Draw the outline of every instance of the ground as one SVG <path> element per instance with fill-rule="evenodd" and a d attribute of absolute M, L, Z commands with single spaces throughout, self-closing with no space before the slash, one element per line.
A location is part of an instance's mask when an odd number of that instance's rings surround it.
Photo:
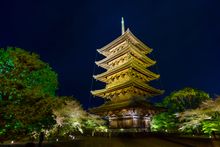
<path fill-rule="evenodd" d="M 112 138 L 106 137 L 83 137 L 76 139 L 72 141 L 62 142 L 63 141 L 58 142 L 54 141 L 55 142 L 44 142 L 43 146 L 48 147 L 60 147 L 58 146 L 65 147 L 70 147 L 74 146 L 81 147 L 104 147 L 102 146 L 109 147 L 142 147 L 146 146 L 151 147 L 219 147 L 220 145 L 220 140 L 215 140 L 208 138 L 197 138 L 177 137 L 151 136 L 138 137 L 132 136 L 121 136 L 119 137 L 110 137 Z M 14 143 L 16 144 L 4 145 L 1 146 L 25 146 L 25 144 L 18 144 Z M 37 142 L 36 141 L 35 146 L 37 146 Z"/>

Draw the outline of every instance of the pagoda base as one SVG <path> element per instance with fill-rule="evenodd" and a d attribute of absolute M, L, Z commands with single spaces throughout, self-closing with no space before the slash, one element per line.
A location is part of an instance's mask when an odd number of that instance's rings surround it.
<path fill-rule="evenodd" d="M 132 132 L 130 133 L 136 132 L 134 133 L 138 132 L 136 133 L 141 132 L 149 132 L 151 131 L 147 128 L 129 128 L 125 129 L 121 128 L 122 129 L 108 129 L 108 132 L 115 133 L 129 133 Z"/>
<path fill-rule="evenodd" d="M 129 131 L 131 130 L 135 132 L 140 131 L 150 132 L 150 124 L 152 116 L 159 112 L 163 111 L 164 109 L 162 108 L 153 106 L 152 104 L 145 100 L 141 99 L 131 99 L 133 100 L 129 100 L 115 103 L 117 102 L 110 101 L 98 107 L 89 110 L 90 112 L 94 114 L 99 115 L 107 120 L 108 120 L 108 126 L 110 130 L 115 130 L 118 132 L 122 131 L 121 130 L 130 132 Z"/>
<path fill-rule="evenodd" d="M 150 124 L 151 116 L 153 115 L 147 114 L 145 116 L 141 116 L 136 114 L 128 115 L 128 113 L 122 116 L 119 116 L 111 115 L 108 117 L 109 123 L 109 128 L 112 129 L 143 129 L 148 131 L 149 129 L 150 131 Z"/>

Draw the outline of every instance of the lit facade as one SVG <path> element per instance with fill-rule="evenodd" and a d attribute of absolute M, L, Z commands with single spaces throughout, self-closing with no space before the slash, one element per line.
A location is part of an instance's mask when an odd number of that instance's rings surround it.
<path fill-rule="evenodd" d="M 152 115 L 159 111 L 159 108 L 156 108 L 147 102 L 147 97 L 148 98 L 163 94 L 164 91 L 155 88 L 149 85 L 149 82 L 153 80 L 157 79 L 161 76 L 147 69 L 157 63 L 150 58 L 146 56 L 151 53 L 152 49 L 150 48 L 133 35 L 131 31 L 128 29 L 124 31 L 123 21 L 122 24 L 122 35 L 110 43 L 100 49 L 96 50 L 100 53 L 106 57 L 100 61 L 94 62 L 99 66 L 107 70 L 106 72 L 92 76 L 97 80 L 106 83 L 106 87 L 99 90 L 91 91 L 92 95 L 106 99 L 106 103 L 96 108 L 90 109 L 90 112 L 107 117 L 109 121 L 109 128 L 114 129 L 129 129 L 133 128 L 140 129 L 148 131 L 150 122 Z"/>

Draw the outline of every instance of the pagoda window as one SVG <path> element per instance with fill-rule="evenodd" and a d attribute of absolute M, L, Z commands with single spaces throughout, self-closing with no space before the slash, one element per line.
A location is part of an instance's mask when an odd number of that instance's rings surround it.
<path fill-rule="evenodd" d="M 111 76 L 110 81 L 113 81 L 113 78 Z"/>
<path fill-rule="evenodd" d="M 119 97 L 123 96 L 123 94 L 121 93 L 119 93 L 118 96 Z"/>
<path fill-rule="evenodd" d="M 126 94 L 126 91 L 123 91 L 122 94 Z"/>
<path fill-rule="evenodd" d="M 119 63 L 122 64 L 123 63 L 123 59 L 119 60 Z"/>
<path fill-rule="evenodd" d="M 123 80 L 124 80 L 124 76 L 122 75 L 120 75 L 120 79 Z"/>
<path fill-rule="evenodd" d="M 123 62 L 121 58 L 118 62 L 120 64 L 124 63 Z"/>
<path fill-rule="evenodd" d="M 118 66 L 119 65 L 121 64 L 121 61 L 119 60 L 116 61 Z"/>
<path fill-rule="evenodd" d="M 117 65 L 121 64 L 120 63 L 120 60 L 116 61 Z"/>
<path fill-rule="evenodd" d="M 119 96 L 120 93 L 116 93 L 115 96 Z"/>

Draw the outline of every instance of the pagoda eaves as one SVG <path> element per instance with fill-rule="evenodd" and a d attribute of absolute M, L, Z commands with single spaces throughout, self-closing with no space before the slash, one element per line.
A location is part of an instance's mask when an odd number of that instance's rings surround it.
<path fill-rule="evenodd" d="M 164 91 L 163 90 L 159 90 L 148 85 L 149 84 L 144 84 L 140 82 L 134 80 L 130 80 L 130 81 L 125 82 L 109 88 L 99 90 L 91 91 L 92 94 L 96 96 L 104 98 L 111 99 L 111 98 L 113 95 L 123 93 L 122 90 L 127 91 L 127 89 L 125 89 L 125 88 L 129 87 L 135 90 L 134 88 L 138 88 L 137 89 L 142 91 L 143 96 L 151 97 L 154 96 L 160 95 L 164 93 Z M 134 95 L 133 97 L 135 97 Z"/>
<path fill-rule="evenodd" d="M 142 62 L 142 64 L 145 64 L 145 68 L 149 67 L 155 64 L 157 62 L 155 61 L 154 61 L 148 57 L 140 51 L 137 49 L 136 48 L 134 45 L 130 44 L 128 46 L 123 48 L 119 51 L 118 52 L 107 57 L 99 61 L 94 62 L 97 64 L 97 65 L 102 67 L 106 69 L 109 69 L 111 65 L 108 63 L 110 63 L 114 60 L 120 57 L 122 57 L 116 62 L 121 62 L 119 61 L 126 59 L 124 58 L 128 58 L 132 56 L 132 57 L 136 58 Z"/>
<path fill-rule="evenodd" d="M 128 42 L 128 40 L 135 44 L 138 48 L 144 52 L 145 52 L 145 54 L 152 52 L 152 49 L 147 46 L 141 41 L 136 37 L 133 34 L 128 28 L 127 30 L 124 34 L 120 36 L 110 43 L 103 47 L 99 49 L 96 50 L 101 54 L 105 56 L 108 56 L 110 54 L 109 51 L 110 50 L 115 47 L 119 45 L 125 41 L 127 40 Z"/>
<path fill-rule="evenodd" d="M 133 69 L 135 71 L 144 75 L 148 78 L 148 82 L 149 81 L 156 79 L 160 77 L 160 75 L 154 73 L 147 69 L 144 68 L 146 67 L 141 67 L 143 66 L 137 63 L 133 60 L 131 60 L 126 63 L 118 66 L 112 69 L 106 71 L 106 72 L 96 75 L 92 76 L 97 80 L 99 80 L 103 82 L 107 82 L 107 77 L 117 73 L 126 69 Z"/>
<path fill-rule="evenodd" d="M 143 100 L 137 100 L 133 101 L 124 101 L 116 103 L 111 103 L 113 102 L 109 101 L 99 107 L 91 109 L 90 108 L 90 112 L 98 114 L 103 116 L 104 115 L 115 115 L 111 112 L 115 110 L 120 110 L 123 106 L 123 108 L 127 108 L 132 107 L 130 108 L 138 107 L 142 107 L 144 110 L 149 111 L 164 111 L 165 109 L 160 107 L 156 107 L 154 106 L 150 103 Z"/>

